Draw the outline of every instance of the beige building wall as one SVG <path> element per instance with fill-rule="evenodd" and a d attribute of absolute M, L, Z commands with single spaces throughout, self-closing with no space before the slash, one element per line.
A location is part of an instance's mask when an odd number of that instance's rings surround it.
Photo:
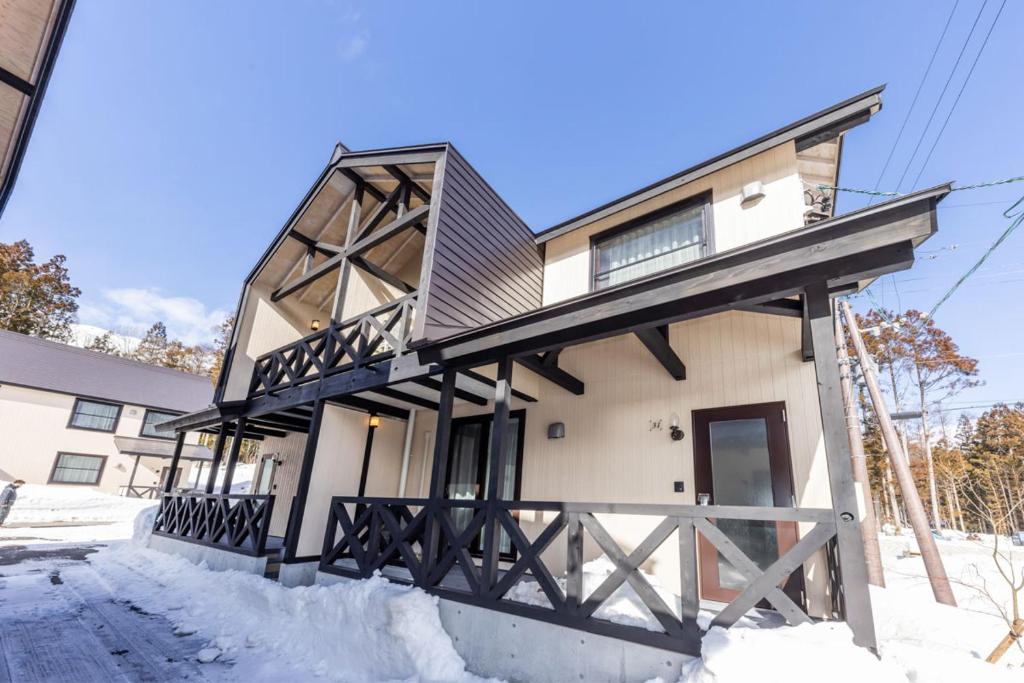
<path fill-rule="evenodd" d="M 711 190 L 715 251 L 721 252 L 803 226 L 803 186 L 798 172 L 795 146 L 792 141 L 750 158 L 549 241 L 545 243 L 545 259 L 543 304 L 547 305 L 588 293 L 591 285 L 591 238 L 608 229 L 666 206 Z M 740 195 L 743 185 L 759 180 L 763 185 L 764 198 L 742 204 Z"/>
<path fill-rule="evenodd" d="M 103 456 L 107 458 L 99 484 L 91 488 L 110 493 L 117 493 L 120 487 L 128 484 L 136 457 L 118 454 L 113 436 L 139 437 L 146 409 L 140 406 L 124 405 L 114 433 L 69 428 L 68 424 L 75 401 L 75 396 L 3 384 L 0 390 L 0 479 L 20 478 L 31 484 L 46 484 L 50 477 L 58 452 Z M 160 469 L 170 464 L 167 458 L 141 458 L 134 484 L 141 486 L 158 485 Z M 180 465 L 182 469 L 181 485 L 188 481 L 193 463 L 183 460 Z M 188 434 L 187 443 L 197 443 L 198 435 Z M 73 484 L 54 484 L 62 486 L 87 487 Z"/>

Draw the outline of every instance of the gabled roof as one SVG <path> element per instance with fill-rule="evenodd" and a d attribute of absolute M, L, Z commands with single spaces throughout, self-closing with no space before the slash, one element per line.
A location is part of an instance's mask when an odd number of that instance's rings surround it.
<path fill-rule="evenodd" d="M 213 387 L 209 378 L 118 357 L 7 331 L 0 330 L 0 385 L 9 384 L 72 395 L 177 412 L 190 412 L 209 405 L 213 396 Z"/>
<path fill-rule="evenodd" d="M 886 85 L 880 85 L 760 137 L 743 145 L 701 162 L 677 173 L 541 231 L 536 234 L 536 243 L 541 244 L 606 216 L 610 215 L 733 164 L 789 141 L 795 141 L 798 150 L 833 138 L 845 131 L 866 121 L 881 108 L 880 94 Z"/>

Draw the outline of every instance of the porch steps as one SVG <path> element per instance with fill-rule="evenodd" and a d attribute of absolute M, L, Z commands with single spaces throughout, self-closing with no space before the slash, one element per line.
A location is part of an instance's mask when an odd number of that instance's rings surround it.
<path fill-rule="evenodd" d="M 265 578 L 278 581 L 283 557 L 283 548 L 276 548 L 274 549 L 267 549 L 266 554 L 267 562 L 264 574 Z"/>

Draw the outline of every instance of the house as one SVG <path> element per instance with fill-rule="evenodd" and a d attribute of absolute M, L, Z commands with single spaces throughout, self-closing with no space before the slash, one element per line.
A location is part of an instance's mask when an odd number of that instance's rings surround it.
<path fill-rule="evenodd" d="M 213 457 L 209 449 L 198 444 L 198 435 L 190 435 L 175 465 L 170 462 L 175 450 L 175 439 L 154 430 L 157 423 L 209 405 L 213 394 L 211 379 L 20 334 L 0 330 L 0 457 L 0 480 L 24 479 L 27 483 L 84 487 L 134 497 L 158 497 L 164 482 L 183 487 L 193 475 L 192 468 L 204 468 Z M 176 472 L 170 481 L 167 474 Z"/>
<path fill-rule="evenodd" d="M 46 88 L 74 7 L 74 0 L 5 0 L 0 11 L 0 119 L 0 214 L 2 214 L 14 186 Z"/>
<path fill-rule="evenodd" d="M 544 230 L 534 233 L 450 143 L 354 152 L 340 145 L 297 209 L 245 280 L 226 364 L 212 407 L 165 423 L 167 430 L 284 430 L 262 443 L 271 482 L 259 496 L 167 495 L 155 525 L 154 547 L 201 555 L 210 565 L 264 571 L 267 538 L 284 544 L 280 580 L 290 584 L 366 578 L 376 571 L 439 596 L 442 621 L 471 668 L 481 674 L 535 680 L 648 679 L 700 652 L 699 610 L 710 610 L 715 625 L 730 626 L 755 607 L 768 622 L 844 619 L 861 645 L 874 647 L 875 637 L 859 528 L 862 510 L 852 477 L 834 334 L 832 297 L 858 291 L 881 275 L 912 267 L 915 249 L 936 231 L 936 205 L 951 188 L 941 185 L 838 216 L 823 186 L 836 184 L 845 136 L 880 110 L 882 89 L 877 87 Z M 624 588 L 634 596 L 636 615 L 608 615 Z M 221 438 L 213 458 L 234 461 Z"/>

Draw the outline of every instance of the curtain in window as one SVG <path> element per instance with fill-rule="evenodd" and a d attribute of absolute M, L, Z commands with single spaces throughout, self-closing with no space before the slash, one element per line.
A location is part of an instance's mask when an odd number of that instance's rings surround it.
<path fill-rule="evenodd" d="M 679 211 L 600 241 L 596 246 L 596 264 L 593 289 L 601 289 L 619 284 L 683 264 L 700 258 L 702 254 L 703 232 L 703 205 Z"/>
<path fill-rule="evenodd" d="M 57 465 L 53 472 L 52 481 L 59 483 L 73 483 L 94 484 L 98 482 L 103 461 L 101 457 L 83 455 L 59 454 Z"/>
<path fill-rule="evenodd" d="M 75 427 L 108 431 L 112 431 L 115 426 L 120 406 L 115 405 L 88 401 L 78 401 L 72 423 Z"/>
<path fill-rule="evenodd" d="M 146 414 L 142 431 L 143 436 L 159 438 L 173 438 L 173 436 L 163 432 L 156 432 L 154 425 L 175 418 L 175 414 L 148 411 Z"/>

